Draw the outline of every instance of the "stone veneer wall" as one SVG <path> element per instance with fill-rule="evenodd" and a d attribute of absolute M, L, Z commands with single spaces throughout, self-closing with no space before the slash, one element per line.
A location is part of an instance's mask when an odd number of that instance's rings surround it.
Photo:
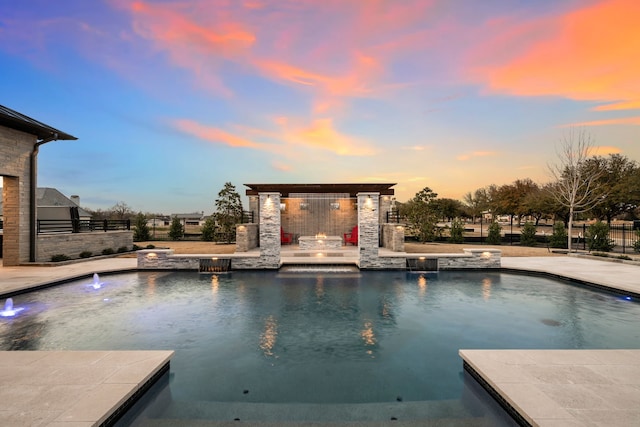
<path fill-rule="evenodd" d="M 257 247 L 259 242 L 259 227 L 257 223 L 251 223 L 249 224 L 240 224 L 236 225 L 236 252 L 246 252 Z"/>
<path fill-rule="evenodd" d="M 2 195 L 3 199 L 3 266 L 15 266 L 29 261 L 30 255 L 30 156 L 34 145 L 37 141 L 36 136 L 0 126 L 0 173 L 3 177 Z"/>
<path fill-rule="evenodd" d="M 194 270 L 199 271 L 200 257 L 190 257 L 186 256 L 182 257 L 173 255 L 173 250 L 167 249 L 159 249 L 157 250 L 141 250 L 137 252 L 137 268 L 143 270 L 149 269 L 153 270 L 157 269 L 176 270 Z"/>
<path fill-rule="evenodd" d="M 280 218 L 280 193 L 260 193 L 259 196 L 260 207 L 259 212 L 259 236 L 260 260 L 256 268 L 275 269 L 279 268 L 280 264 L 280 249 L 281 247 L 280 234 L 281 223 Z"/>
<path fill-rule="evenodd" d="M 501 250 L 481 248 L 465 249 L 463 254 L 417 254 L 413 253 L 407 255 L 406 259 L 417 259 L 423 257 L 427 259 L 438 259 L 438 270 L 473 269 L 497 269 L 501 268 Z"/>
<path fill-rule="evenodd" d="M 410 254 L 400 253 L 384 256 L 380 256 L 370 262 L 368 267 L 360 267 L 364 269 L 375 270 L 405 270 L 407 258 L 438 258 L 439 270 L 468 269 L 499 269 L 501 265 L 501 250 L 478 248 L 480 249 L 464 249 L 465 254 Z M 137 252 L 138 269 L 199 270 L 199 259 L 209 257 L 213 255 L 174 255 L 172 250 L 141 250 Z M 231 259 L 231 268 L 235 270 L 256 269 L 267 269 L 272 267 L 265 265 L 260 255 L 242 254 L 226 254 L 219 257 Z"/>
<path fill-rule="evenodd" d="M 379 248 L 379 214 L 378 210 L 379 206 L 379 193 L 357 193 L 358 205 L 358 227 L 359 236 L 358 240 L 359 256 L 359 264 L 361 269 L 374 269 L 379 268 L 379 262 L 378 258 Z"/>
<path fill-rule="evenodd" d="M 109 231 L 107 232 L 81 233 L 71 233 L 39 234 L 37 237 L 37 243 L 36 262 L 50 262 L 52 255 L 63 254 L 73 259 L 80 258 L 79 254 L 84 251 L 89 251 L 96 255 L 101 254 L 103 249 L 110 248 L 115 251 L 119 248 L 124 246 L 131 250 L 133 243 L 133 231 Z"/>
<path fill-rule="evenodd" d="M 396 224 L 382 224 L 382 246 L 386 249 L 396 252 L 404 252 L 404 232 L 405 230 L 404 225 Z"/>

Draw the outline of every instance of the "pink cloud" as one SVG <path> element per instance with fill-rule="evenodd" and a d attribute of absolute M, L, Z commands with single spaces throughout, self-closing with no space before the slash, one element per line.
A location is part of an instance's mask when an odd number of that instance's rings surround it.
<path fill-rule="evenodd" d="M 194 121 L 185 119 L 183 120 L 176 120 L 173 122 L 176 129 L 205 141 L 221 144 L 237 148 L 251 148 L 264 149 L 268 148 L 265 144 L 261 144 L 235 135 L 215 127 L 205 126 Z"/>
<path fill-rule="evenodd" d="M 618 108 L 636 106 L 640 100 L 640 86 L 637 81 L 640 70 L 640 33 L 637 29 L 637 24 L 640 20 L 640 2 L 633 0 L 607 0 L 587 4 L 581 8 L 553 16 L 527 22 L 502 22 L 499 26 L 505 26 L 491 42 L 485 45 L 484 54 L 495 53 L 500 49 L 505 53 L 491 58 L 478 55 L 474 58 L 475 64 L 471 74 L 472 78 L 485 84 L 489 92 L 523 96 L 559 96 L 579 100 L 618 101 Z"/>

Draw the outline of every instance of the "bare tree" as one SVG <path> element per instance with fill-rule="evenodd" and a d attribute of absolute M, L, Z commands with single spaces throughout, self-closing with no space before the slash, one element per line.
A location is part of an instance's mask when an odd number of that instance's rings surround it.
<path fill-rule="evenodd" d="M 601 174 L 601 170 L 585 167 L 586 160 L 594 154 L 593 139 L 590 134 L 583 129 L 577 129 L 571 128 L 563 137 L 560 142 L 560 148 L 557 152 L 558 156 L 557 164 L 549 165 L 549 170 L 557 185 L 549 187 L 553 196 L 557 202 L 569 209 L 568 226 L 568 249 L 571 253 L 572 245 L 572 228 L 574 215 L 591 209 L 603 200 L 606 196 L 598 188 L 597 181 Z"/>

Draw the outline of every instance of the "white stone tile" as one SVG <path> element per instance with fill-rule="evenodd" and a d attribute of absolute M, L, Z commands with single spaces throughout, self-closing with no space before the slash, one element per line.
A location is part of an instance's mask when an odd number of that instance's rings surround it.
<path fill-rule="evenodd" d="M 529 384 L 505 383 L 499 385 L 499 389 L 500 393 L 520 414 L 531 422 L 534 418 L 557 419 L 571 419 L 572 415 L 563 408 L 535 385 Z"/>
<path fill-rule="evenodd" d="M 540 384 L 536 387 L 564 409 L 589 409 L 593 408 L 614 409 L 605 400 L 581 384 Z"/>
<path fill-rule="evenodd" d="M 77 401 L 68 409 L 61 414 L 56 420 L 57 422 L 78 421 L 100 422 L 106 420 L 106 415 L 119 407 L 134 391 L 136 387 L 132 384 L 101 384 L 96 387 Z"/>
<path fill-rule="evenodd" d="M 527 373 L 536 383 L 555 384 L 581 384 L 585 383 L 608 384 L 613 383 L 609 379 L 603 376 L 599 375 L 591 369 L 581 366 L 575 366 L 565 364 L 561 365 L 524 365 L 520 368 Z"/>

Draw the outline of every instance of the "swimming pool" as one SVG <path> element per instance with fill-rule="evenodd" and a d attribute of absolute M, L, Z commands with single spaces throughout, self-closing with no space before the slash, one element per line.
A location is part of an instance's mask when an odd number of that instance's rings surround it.
<path fill-rule="evenodd" d="M 103 277 L 104 286 L 95 290 L 88 279 L 14 297 L 14 305 L 26 308 L 16 318 L 0 320 L 0 350 L 175 349 L 169 386 L 172 401 L 262 404 L 375 404 L 395 402 L 457 402 L 466 393 L 459 348 L 538 348 L 640 348 L 640 305 L 620 297 L 537 277 L 490 272 L 441 272 L 437 274 L 413 274 L 387 271 L 345 274 L 261 272 L 235 272 L 225 275 L 199 275 L 194 273 L 158 272 L 133 273 Z"/>

